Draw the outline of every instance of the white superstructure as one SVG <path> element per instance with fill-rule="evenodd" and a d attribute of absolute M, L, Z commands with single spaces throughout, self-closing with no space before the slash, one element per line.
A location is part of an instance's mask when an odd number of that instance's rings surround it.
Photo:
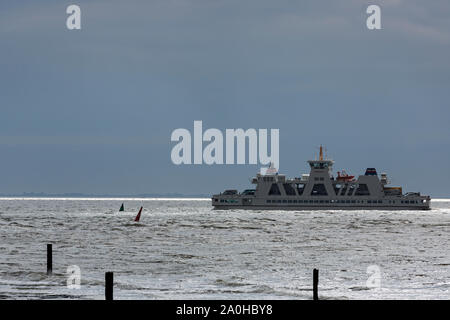
<path fill-rule="evenodd" d="M 403 194 L 401 187 L 388 187 L 389 182 L 386 173 L 381 173 L 379 178 L 375 168 L 367 168 L 365 174 L 360 176 L 356 179 L 344 171 L 338 172 L 335 178 L 332 173 L 332 168 L 334 161 L 323 157 L 323 151 L 321 145 L 319 160 L 308 160 L 311 170 L 309 175 L 304 174 L 299 178 L 287 178 L 276 170 L 272 165 L 266 170 L 259 173 L 252 179 L 252 183 L 256 185 L 256 189 L 248 189 L 239 194 L 236 190 L 229 190 L 212 196 L 212 204 L 215 209 L 280 209 L 284 210 L 339 209 L 377 209 L 426 210 L 430 209 L 430 196 L 423 196 L 418 192 L 411 192 Z"/>

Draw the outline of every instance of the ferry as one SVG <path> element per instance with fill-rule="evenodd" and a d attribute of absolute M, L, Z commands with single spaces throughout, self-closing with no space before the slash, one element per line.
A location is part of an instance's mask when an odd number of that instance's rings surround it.
<path fill-rule="evenodd" d="M 360 175 L 356 178 L 342 170 L 334 178 L 332 170 L 334 161 L 323 156 L 323 149 L 320 145 L 319 159 L 307 161 L 310 167 L 310 173 L 290 179 L 280 173 L 271 165 L 251 179 L 252 184 L 256 185 L 255 189 L 247 189 L 242 192 L 232 189 L 212 196 L 212 206 L 216 209 L 243 209 L 266 210 L 333 210 L 338 209 L 347 210 L 351 209 L 368 210 L 429 210 L 431 198 L 418 192 L 410 192 L 403 194 L 402 187 L 388 186 L 389 182 L 386 173 L 377 174 L 376 168 L 367 168 L 364 175 Z"/>

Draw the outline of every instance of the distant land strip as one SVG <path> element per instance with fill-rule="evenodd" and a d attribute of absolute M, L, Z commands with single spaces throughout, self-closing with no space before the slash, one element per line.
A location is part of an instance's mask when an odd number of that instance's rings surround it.
<path fill-rule="evenodd" d="M 182 194 L 178 193 L 156 194 L 138 194 L 132 195 L 110 194 L 95 194 L 73 193 L 65 193 L 57 194 L 38 192 L 40 193 L 32 192 L 25 192 L 21 194 L 0 194 L 1 198 L 7 197 L 28 198 L 88 198 L 210 198 L 212 195 L 204 194 Z"/>

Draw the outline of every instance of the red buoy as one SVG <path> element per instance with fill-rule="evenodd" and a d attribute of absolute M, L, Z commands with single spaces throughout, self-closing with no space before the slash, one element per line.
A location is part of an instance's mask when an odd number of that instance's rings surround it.
<path fill-rule="evenodd" d="M 143 208 L 141 205 L 141 207 L 137 215 L 138 216 L 136 216 L 134 221 L 137 222 L 139 222 L 141 214 Z"/>

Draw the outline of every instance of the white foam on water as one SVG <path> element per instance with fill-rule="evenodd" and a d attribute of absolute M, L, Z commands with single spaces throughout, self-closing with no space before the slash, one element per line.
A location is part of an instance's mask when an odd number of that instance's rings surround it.
<path fill-rule="evenodd" d="M 323 299 L 450 299 L 450 253 L 448 249 L 450 238 L 450 201 L 446 199 L 433 200 L 431 211 L 247 211 L 243 210 L 213 211 L 209 199 L 83 199 L 1 198 L 0 203 L 0 241 L 0 298 L 19 299 L 104 299 L 104 272 L 114 271 L 115 299 L 311 299 L 312 268 L 320 269 L 319 296 Z M 81 268 L 81 289 L 67 289 L 67 266 L 76 265 Z M 368 288 L 366 283 L 368 279 L 367 266 L 376 265 L 380 268 L 381 288 Z M 53 276 L 46 277 L 46 243 L 53 243 Z M 144 208 L 139 224 L 132 221 L 142 204 Z M 125 205 L 125 212 L 118 212 L 122 201 Z"/>

